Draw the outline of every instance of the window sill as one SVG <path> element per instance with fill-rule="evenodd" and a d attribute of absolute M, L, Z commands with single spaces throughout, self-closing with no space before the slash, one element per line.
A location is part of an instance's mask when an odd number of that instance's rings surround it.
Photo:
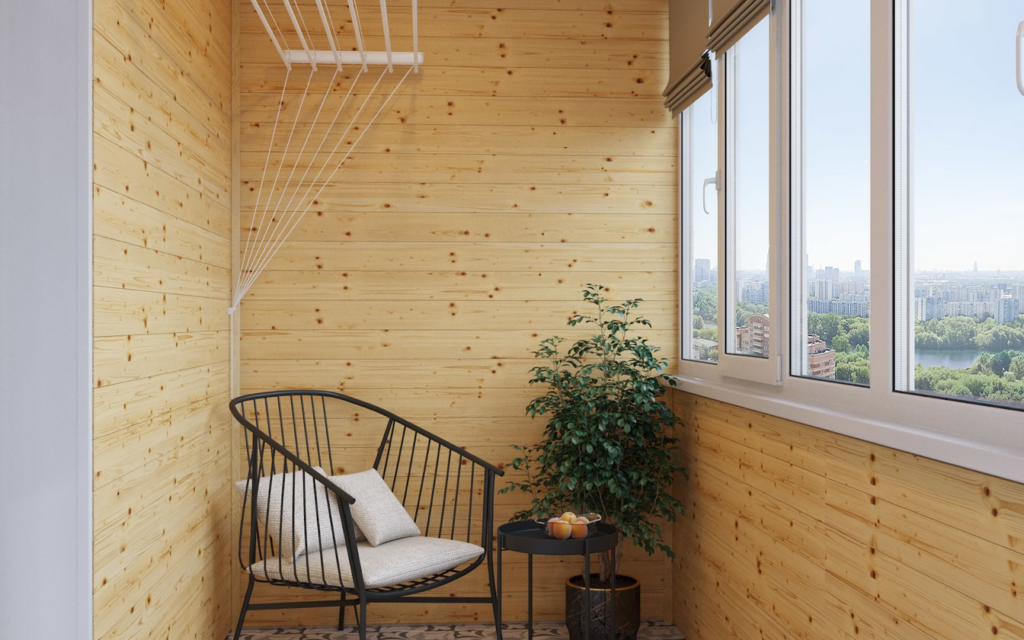
<path fill-rule="evenodd" d="M 1024 452 L 995 446 L 988 443 L 970 440 L 945 433 L 873 419 L 795 401 L 743 387 L 682 376 L 672 375 L 677 384 L 675 390 L 694 394 L 817 428 L 999 477 L 1024 484 Z"/>

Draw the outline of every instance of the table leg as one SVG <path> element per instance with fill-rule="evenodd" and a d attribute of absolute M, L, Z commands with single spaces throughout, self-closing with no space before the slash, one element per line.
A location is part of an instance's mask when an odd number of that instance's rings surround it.
<path fill-rule="evenodd" d="M 533 554 L 528 554 L 528 640 L 533 640 L 534 634 L 533 611 Z"/>
<path fill-rule="evenodd" d="M 585 550 L 584 573 L 585 597 L 586 616 L 584 621 L 585 629 L 585 639 L 590 640 L 590 628 L 592 616 L 591 607 L 590 561 L 589 546 L 587 544 Z"/>
<path fill-rule="evenodd" d="M 497 596 L 496 609 L 496 622 L 497 640 L 502 640 L 502 631 L 503 627 L 502 618 L 502 550 L 504 542 L 504 536 L 499 532 L 497 544 L 497 565 L 496 592 Z"/>

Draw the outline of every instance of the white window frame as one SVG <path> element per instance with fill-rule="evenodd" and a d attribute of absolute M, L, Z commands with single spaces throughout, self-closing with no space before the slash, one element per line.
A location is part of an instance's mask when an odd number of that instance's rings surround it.
<path fill-rule="evenodd" d="M 803 127 L 793 127 L 794 113 L 803 116 L 802 104 L 794 106 L 792 98 L 793 85 L 801 86 L 803 77 L 801 64 L 794 64 L 792 53 L 802 50 L 802 35 L 790 28 L 787 32 L 786 52 L 782 59 L 788 72 L 785 79 L 785 92 L 787 108 L 784 113 L 785 141 L 787 152 L 785 190 L 785 200 L 789 214 L 787 218 L 788 228 L 785 236 L 789 239 L 787 269 L 789 323 L 786 328 L 790 343 L 789 360 L 786 368 L 789 375 L 794 376 L 807 370 L 807 355 L 806 338 L 799 338 L 808 334 L 807 309 L 807 279 L 804 264 L 807 256 L 804 212 L 805 194 L 803 163 Z M 795 7 L 804 0 L 793 0 L 792 4 L 787 4 L 785 18 L 788 24 L 792 24 Z M 795 199 L 793 193 L 799 193 Z"/>
<path fill-rule="evenodd" d="M 714 366 L 715 362 L 696 359 L 693 350 L 693 279 L 690 275 L 689 271 L 694 263 L 693 217 L 697 212 L 693 210 L 690 196 L 699 180 L 703 185 L 703 179 L 693 175 L 692 160 L 693 145 L 692 140 L 693 131 L 692 104 L 680 112 L 677 121 L 679 128 L 678 142 L 679 146 L 679 202 L 680 218 L 679 319 L 680 358 L 693 363 Z"/>
<path fill-rule="evenodd" d="M 785 134 L 782 140 L 786 146 L 782 158 L 786 170 L 784 203 L 787 228 L 784 236 L 788 238 L 787 271 L 787 296 L 790 321 L 787 326 L 790 339 L 790 347 L 787 371 L 789 376 L 826 383 L 864 387 L 862 383 L 811 376 L 808 372 L 808 300 L 809 288 L 806 260 L 807 255 L 806 230 L 806 186 L 804 172 L 803 128 L 793 124 L 804 116 L 802 103 L 792 99 L 794 88 L 803 85 L 803 36 L 797 29 L 791 28 L 785 30 L 784 78 L 786 107 L 783 113 Z M 788 0 L 785 4 L 785 25 L 792 25 L 802 6 L 811 0 Z"/>
<path fill-rule="evenodd" d="M 890 281 L 894 285 L 890 297 L 893 302 L 892 312 L 893 348 L 893 383 L 895 390 L 907 392 L 914 389 L 915 331 L 915 317 L 910 308 L 910 301 L 913 297 L 913 274 L 909 266 L 913 264 L 912 219 L 910 215 L 910 188 L 909 171 L 911 162 L 909 144 L 909 107 L 906 94 L 909 88 L 905 68 L 908 62 L 909 48 L 908 16 L 910 0 L 893 0 L 891 32 L 892 36 L 892 131 L 891 170 L 892 198 L 892 254 L 889 262 L 892 272 Z"/>
<path fill-rule="evenodd" d="M 700 365 L 718 366 L 716 361 L 697 359 L 693 352 L 693 300 L 694 284 L 689 272 L 697 255 L 694 248 L 694 230 L 693 219 L 695 215 L 705 213 L 692 207 L 690 193 L 703 202 L 709 188 L 717 189 L 719 171 L 715 176 L 696 176 L 693 171 L 693 111 L 696 101 L 681 112 L 677 118 L 679 154 L 679 209 L 680 213 L 679 238 L 679 321 L 680 359 Z M 704 179 L 713 177 L 716 183 L 705 185 Z M 709 95 L 715 90 L 714 86 L 708 90 Z M 695 189 L 702 189 L 701 193 L 696 193 Z M 717 100 L 712 104 L 717 107 Z M 703 98 L 703 93 L 698 99 Z"/>
<path fill-rule="evenodd" d="M 680 112 L 677 118 L 679 171 L 678 204 L 680 214 L 679 235 L 679 356 L 681 360 L 698 362 L 693 358 L 692 340 L 693 336 L 692 320 L 693 310 L 693 279 L 688 270 L 693 268 L 693 233 L 691 197 L 694 181 L 692 173 L 692 114 L 688 107 Z"/>
<path fill-rule="evenodd" d="M 734 61 L 731 49 L 717 56 L 715 63 L 718 69 L 718 114 L 719 134 L 718 173 L 719 248 L 718 263 L 719 285 L 718 325 L 719 329 L 719 368 L 722 376 L 769 385 L 776 385 L 782 383 L 782 341 L 776 337 L 780 333 L 779 256 L 780 192 L 778 186 L 778 154 L 773 151 L 778 148 L 779 107 L 775 88 L 778 84 L 777 53 L 778 43 L 774 26 L 776 18 L 773 14 L 769 19 L 770 42 L 769 85 L 772 89 L 769 101 L 769 148 L 772 155 L 769 179 L 769 255 L 768 266 L 769 292 L 768 315 L 771 320 L 768 358 L 729 353 L 728 345 L 735 333 L 735 280 L 731 263 L 736 253 L 730 249 L 735 241 L 732 208 L 733 180 L 728 170 L 733 153 L 734 136 L 729 135 L 733 123 L 729 90 L 732 80 Z"/>
<path fill-rule="evenodd" d="M 777 346 L 782 363 L 781 385 L 774 385 L 721 365 L 724 349 L 720 350 L 720 366 L 679 360 L 676 381 L 682 390 L 812 426 L 1024 483 L 1024 414 L 1020 410 L 898 392 L 894 369 L 896 340 L 894 323 L 895 299 L 894 241 L 896 236 L 894 209 L 895 178 L 894 140 L 901 133 L 894 129 L 894 93 L 895 89 L 894 44 L 895 15 L 907 0 L 871 0 L 871 319 L 871 386 L 828 384 L 820 380 L 793 375 L 791 342 L 791 304 L 777 305 L 778 294 L 789 295 L 792 261 L 777 258 L 790 255 L 792 226 L 788 215 L 777 216 L 772 225 L 772 248 L 777 277 L 772 282 L 773 346 Z M 789 0 L 777 0 L 771 15 L 773 68 L 772 107 L 774 174 L 771 178 L 778 197 L 772 199 L 776 210 L 788 211 L 789 195 Z M 728 275 L 720 266 L 719 280 Z M 785 282 L 785 291 L 777 290 Z"/>

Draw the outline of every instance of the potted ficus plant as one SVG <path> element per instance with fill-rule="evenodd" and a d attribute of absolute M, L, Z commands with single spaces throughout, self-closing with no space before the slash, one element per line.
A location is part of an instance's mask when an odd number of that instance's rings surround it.
<path fill-rule="evenodd" d="M 665 543 L 659 521 L 674 521 L 684 507 L 670 492 L 674 477 L 684 471 L 677 461 L 672 432 L 678 420 L 662 398 L 665 391 L 661 377 L 668 363 L 657 355 L 659 350 L 636 332 L 641 327 L 652 327 L 649 321 L 636 315 L 641 298 L 610 305 L 602 285 L 586 285 L 582 299 L 595 307 L 592 315 L 574 315 L 567 324 L 593 326 L 597 333 L 571 343 L 562 351 L 566 339 L 556 336 L 543 340 L 534 355 L 549 362 L 533 368 L 530 383 L 545 386 L 545 393 L 527 406 L 529 417 L 546 416 L 547 422 L 541 442 L 531 446 L 512 445 L 519 453 L 510 466 L 525 473 L 525 480 L 511 481 L 501 492 L 525 492 L 532 495 L 531 506 L 515 514 L 514 519 L 535 519 L 569 511 L 597 513 L 618 528 L 621 537 L 652 555 L 659 550 L 674 558 L 673 550 Z M 616 571 L 616 631 L 607 628 L 609 615 L 596 615 L 590 624 L 592 640 L 632 640 L 640 624 L 640 583 L 638 577 L 621 575 L 617 570 L 624 546 L 620 543 L 614 556 L 610 552 L 600 558 L 600 575 L 592 576 L 591 611 L 608 612 L 611 572 Z M 584 638 L 585 607 L 582 575 L 566 583 L 566 616 L 571 639 Z"/>

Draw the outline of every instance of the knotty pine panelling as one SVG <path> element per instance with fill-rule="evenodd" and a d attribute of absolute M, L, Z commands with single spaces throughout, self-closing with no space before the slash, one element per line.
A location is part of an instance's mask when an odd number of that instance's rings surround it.
<path fill-rule="evenodd" d="M 537 442 L 544 424 L 524 417 L 525 406 L 540 391 L 527 385 L 537 343 L 548 335 L 581 336 L 564 323 L 580 306 L 579 291 L 588 281 L 609 285 L 614 297 L 641 297 L 654 329 L 648 332 L 670 358 L 676 353 L 677 259 L 677 152 L 675 123 L 662 106 L 661 92 L 667 80 L 667 0 L 529 0 L 505 4 L 490 0 L 420 0 L 420 43 L 427 63 L 408 80 L 242 303 L 241 378 L 243 392 L 290 388 L 333 389 L 380 404 L 498 463 L 513 458 L 509 444 Z M 241 146 L 243 247 L 286 74 L 249 1 L 241 1 Z M 306 106 L 298 109 L 309 67 L 296 66 L 287 84 L 275 148 L 281 150 L 295 120 L 295 141 L 302 141 L 311 126 L 314 146 L 325 129 L 312 118 L 334 69 L 322 70 L 313 78 Z M 663 555 L 652 556 L 629 549 L 626 570 L 644 578 L 644 616 L 668 618 L 669 564 Z M 437 622 L 491 620 L 489 606 L 371 606 L 371 622 Z M 580 570 L 578 561 L 544 560 L 538 566 L 536 603 L 538 619 L 562 619 L 565 577 Z M 335 610 L 251 612 L 250 624 L 332 624 L 338 618 Z M 337 441 L 350 443 L 342 464 L 351 472 L 371 465 L 373 444 L 358 436 L 359 423 L 345 423 Z M 524 570 L 506 572 L 505 613 L 508 620 L 526 618 Z M 409 48 L 409 6 L 400 2 L 388 8 L 397 48 Z M 359 69 L 346 66 L 331 88 L 322 110 L 333 115 Z M 383 47 L 373 3 L 361 3 L 359 9 L 370 47 Z M 452 594 L 488 592 L 484 571 L 448 588 Z M 268 176 L 281 169 L 281 183 L 296 165 L 297 153 L 271 157 Z M 520 496 L 498 496 L 499 523 L 527 502 Z M 253 600 L 305 597 L 294 592 L 258 586 Z M 361 99 L 381 71 L 373 68 L 360 79 L 352 99 Z M 333 16 L 342 38 L 352 40 L 345 10 Z M 319 19 L 313 1 L 298 1 L 307 21 Z M 378 92 L 391 92 L 398 72 L 382 81 Z M 376 109 L 367 108 L 358 123 L 361 128 Z M 524 560 L 508 554 L 509 567 Z"/>
<path fill-rule="evenodd" d="M 1024 489 L 1022 485 L 675 390 L 674 408 L 684 424 L 678 432 L 690 480 L 677 482 L 676 493 L 687 506 L 687 516 L 674 526 L 673 608 L 675 625 L 691 640 L 808 638 L 930 640 L 1024 638 Z"/>
<path fill-rule="evenodd" d="M 231 183 L 231 4 L 224 0 L 94 0 L 94 359 L 94 638 L 223 639 L 234 613 L 231 603 L 230 442 L 228 301 L 231 251 L 230 187 Z"/>

